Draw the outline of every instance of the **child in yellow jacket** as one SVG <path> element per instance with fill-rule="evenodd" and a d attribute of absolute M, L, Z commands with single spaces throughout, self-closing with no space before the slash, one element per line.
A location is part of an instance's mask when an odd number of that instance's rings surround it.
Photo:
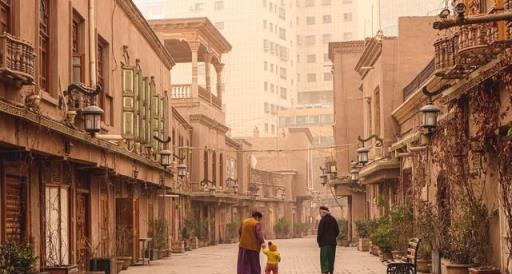
<path fill-rule="evenodd" d="M 263 253 L 267 256 L 267 264 L 265 268 L 265 274 L 270 274 L 270 273 L 274 274 L 278 274 L 278 265 L 281 260 L 280 254 L 277 250 L 277 246 L 276 244 L 269 241 L 267 247 L 263 249 Z"/>

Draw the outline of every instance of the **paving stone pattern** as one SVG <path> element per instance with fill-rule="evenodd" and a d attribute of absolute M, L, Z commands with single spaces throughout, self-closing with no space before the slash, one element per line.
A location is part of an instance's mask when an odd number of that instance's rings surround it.
<path fill-rule="evenodd" d="M 184 254 L 174 254 L 168 258 L 152 262 L 149 266 L 133 266 L 128 269 L 120 274 L 141 274 L 145 273 L 152 274 L 236 274 L 236 268 L 237 252 L 238 248 L 236 244 L 220 245 L 202 248 L 188 252 Z M 281 254 L 282 261 L 279 267 L 279 274 L 320 274 L 319 259 L 319 251 L 314 238 L 302 238 L 304 239 L 277 240 Z M 338 247 L 337 250 L 335 268 L 335 274 L 385 274 L 385 267 L 377 257 L 373 256 L 366 252 L 361 252 L 351 247 L 350 248 Z M 262 263 L 262 270 L 266 260 L 265 256 L 261 253 Z"/>

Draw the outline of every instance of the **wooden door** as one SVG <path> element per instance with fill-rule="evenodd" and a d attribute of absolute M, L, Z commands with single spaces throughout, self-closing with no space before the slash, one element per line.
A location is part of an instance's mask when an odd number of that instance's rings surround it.
<path fill-rule="evenodd" d="M 5 220 L 3 223 L 4 241 L 8 241 L 21 244 L 25 240 L 26 226 L 26 201 L 27 203 L 26 194 L 26 178 L 24 177 L 7 174 L 4 176 L 3 193 L 3 219 Z"/>
<path fill-rule="evenodd" d="M 76 238 L 77 260 L 77 264 L 80 270 L 81 271 L 85 271 L 87 266 L 88 259 L 89 253 L 88 255 L 89 233 L 89 198 L 87 193 L 78 193 L 76 199 Z"/>
<path fill-rule="evenodd" d="M 118 256 L 131 256 L 135 258 L 138 256 L 139 245 L 138 241 L 139 235 L 139 200 L 130 198 L 116 198 L 116 252 Z"/>

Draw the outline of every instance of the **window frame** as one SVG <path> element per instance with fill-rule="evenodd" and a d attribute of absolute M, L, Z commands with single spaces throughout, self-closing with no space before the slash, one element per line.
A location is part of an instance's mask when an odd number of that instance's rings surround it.
<path fill-rule="evenodd" d="M 51 19 L 51 11 L 50 0 L 39 0 L 38 33 L 38 75 L 38 88 L 46 93 L 50 93 L 50 57 L 49 59 L 50 51 L 50 38 L 52 30 L 50 21 Z"/>

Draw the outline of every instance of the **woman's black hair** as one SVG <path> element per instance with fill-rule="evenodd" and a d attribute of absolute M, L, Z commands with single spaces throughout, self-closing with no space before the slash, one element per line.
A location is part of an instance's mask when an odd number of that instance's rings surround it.
<path fill-rule="evenodd" d="M 255 211 L 254 213 L 253 211 L 252 217 L 257 218 L 262 218 L 263 216 L 261 212 L 257 211 Z"/>

